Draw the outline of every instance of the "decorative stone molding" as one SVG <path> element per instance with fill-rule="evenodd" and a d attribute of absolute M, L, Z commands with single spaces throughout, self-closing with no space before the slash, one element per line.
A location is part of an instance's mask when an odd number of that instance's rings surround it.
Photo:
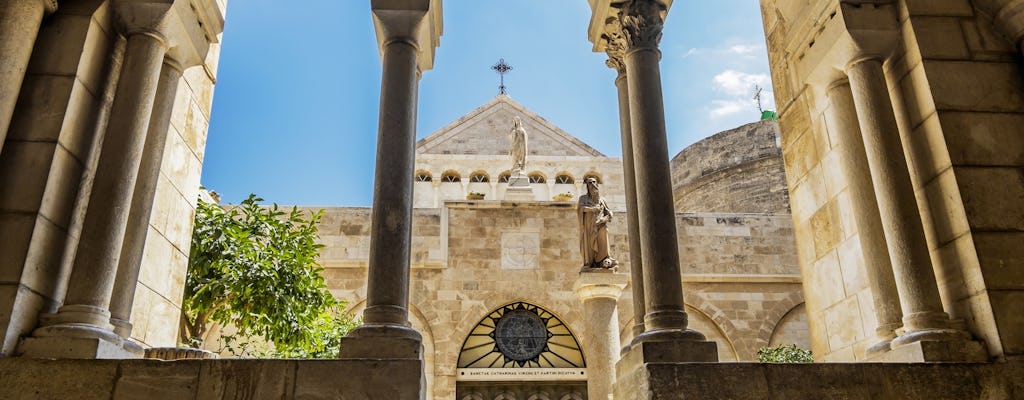
<path fill-rule="evenodd" d="M 899 36 L 899 29 L 896 6 L 890 2 L 879 2 L 875 3 L 842 1 L 827 20 L 806 39 L 806 51 L 801 54 L 795 66 L 799 76 L 804 77 L 804 83 L 814 86 L 821 93 L 828 84 L 845 78 L 845 71 L 852 62 L 868 59 L 884 60 L 895 49 Z"/>
<path fill-rule="evenodd" d="M 192 348 L 172 347 L 160 347 L 156 348 L 150 348 L 145 350 L 145 354 L 143 358 L 149 359 L 170 360 L 197 359 L 215 359 L 219 358 L 217 354 L 206 350 Z"/>
<path fill-rule="evenodd" d="M 50 14 L 54 13 L 58 9 L 58 5 L 57 0 L 40 0 L 44 5 L 46 14 Z"/>
<path fill-rule="evenodd" d="M 617 71 L 620 76 L 625 74 L 626 70 L 624 59 L 626 46 L 625 39 L 623 36 L 621 23 L 618 18 L 608 18 L 606 25 L 606 29 L 603 38 L 606 42 L 605 52 L 608 56 L 608 60 L 606 60 L 606 65 L 611 68 Z"/>
<path fill-rule="evenodd" d="M 624 4 L 619 13 L 619 19 L 622 29 L 622 34 L 626 47 L 626 52 L 637 50 L 656 50 L 661 40 L 665 17 L 667 10 L 665 6 L 656 0 L 633 0 Z"/>
<path fill-rule="evenodd" d="M 619 24 L 620 11 L 632 2 L 651 3 L 660 9 L 660 18 L 663 22 L 668 11 L 673 3 L 673 0 L 632 0 L 628 3 L 621 0 L 590 0 L 589 3 L 592 13 L 590 23 L 588 29 L 588 36 L 593 45 L 592 51 L 597 52 L 605 52 L 608 45 L 609 47 L 609 39 L 616 39 L 616 36 L 621 36 L 621 28 Z M 623 49 L 625 45 L 620 45 Z M 615 68 L 613 65 L 608 66 Z"/>

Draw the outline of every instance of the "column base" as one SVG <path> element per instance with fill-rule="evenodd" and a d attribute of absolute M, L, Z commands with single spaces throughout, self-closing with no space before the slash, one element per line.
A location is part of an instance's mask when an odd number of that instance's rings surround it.
<path fill-rule="evenodd" d="M 349 332 L 348 336 L 341 339 L 339 358 L 344 359 L 380 359 L 403 360 L 423 360 L 422 338 L 420 334 L 408 326 L 385 324 L 365 324 Z"/>
<path fill-rule="evenodd" d="M 977 341 L 962 338 L 958 340 L 937 341 L 931 340 L 917 341 L 897 346 L 895 339 L 892 343 L 889 351 L 873 354 L 868 352 L 868 361 L 873 362 L 906 363 L 939 362 L 988 362 L 988 355 L 984 346 Z"/>
<path fill-rule="evenodd" d="M 649 368 L 653 363 L 658 365 L 688 363 L 714 363 L 718 361 L 717 343 L 710 341 L 658 341 L 634 341 L 624 353 L 622 358 L 616 365 L 616 382 L 614 388 L 614 399 L 649 399 L 650 391 L 645 389 L 651 387 L 651 375 Z"/>
<path fill-rule="evenodd" d="M 532 187 L 527 176 L 520 171 L 516 171 L 509 179 L 509 185 L 506 189 L 504 200 L 509 201 L 536 201 Z"/>
<path fill-rule="evenodd" d="M 142 347 L 130 341 L 124 341 L 116 343 L 100 338 L 89 338 L 57 336 L 49 337 L 32 337 L 24 338 L 19 345 L 17 353 L 23 357 L 36 358 L 67 359 L 134 359 L 143 357 L 144 351 Z"/>

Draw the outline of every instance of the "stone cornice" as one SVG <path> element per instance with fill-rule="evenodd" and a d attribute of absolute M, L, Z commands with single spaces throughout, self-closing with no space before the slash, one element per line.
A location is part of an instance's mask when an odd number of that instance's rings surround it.
<path fill-rule="evenodd" d="M 661 3 L 655 0 L 631 0 L 624 3 L 619 12 L 619 19 L 626 52 L 631 52 L 637 50 L 657 50 L 662 36 L 665 8 Z"/>
<path fill-rule="evenodd" d="M 861 60 L 870 59 L 885 60 L 895 48 L 899 38 L 899 29 L 896 5 L 889 1 L 841 1 L 833 8 L 824 10 L 822 21 L 800 39 L 793 42 L 801 50 L 795 58 L 795 68 L 804 83 L 820 89 L 843 77 L 847 66 Z"/>

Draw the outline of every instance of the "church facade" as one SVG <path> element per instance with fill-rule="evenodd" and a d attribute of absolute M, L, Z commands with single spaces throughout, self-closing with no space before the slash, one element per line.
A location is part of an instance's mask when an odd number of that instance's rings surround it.
<path fill-rule="evenodd" d="M 576 200 L 586 192 L 582 180 L 595 177 L 614 217 L 609 225 L 610 254 L 618 260 L 622 289 L 617 301 L 614 343 L 627 344 L 634 338 L 634 313 L 621 159 L 605 156 L 505 95 L 500 96 L 417 142 L 410 305 L 412 326 L 423 335 L 428 399 L 489 399 L 506 392 L 525 398 L 540 393 L 585 396 L 587 379 L 604 379 L 588 372 L 603 354 L 596 347 L 608 339 L 587 326 L 580 274 L 582 265 Z M 763 121 L 712 136 L 686 149 L 673 161 L 676 193 L 681 200 L 676 216 L 686 304 L 691 326 L 716 343 L 721 361 L 756 361 L 756 351 L 764 346 L 793 344 L 811 349 L 783 171 L 775 122 Z M 359 313 L 364 306 L 370 234 L 370 208 L 325 208 L 320 234 L 324 247 L 321 260 L 329 289 Z M 524 360 L 502 343 L 500 327 L 517 311 L 545 317 L 554 337 L 536 342 L 538 353 Z M 534 198 L 510 201 L 506 196 L 513 165 L 509 134 L 515 117 L 521 118 L 530 142 L 524 171 Z"/>

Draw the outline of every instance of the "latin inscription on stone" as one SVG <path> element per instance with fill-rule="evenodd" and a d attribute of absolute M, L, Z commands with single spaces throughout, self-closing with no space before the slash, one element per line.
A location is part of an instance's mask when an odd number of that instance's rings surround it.
<path fill-rule="evenodd" d="M 501 268 L 509 270 L 528 269 L 534 269 L 538 268 L 538 262 L 540 251 L 540 236 L 538 232 L 504 232 L 501 237 Z"/>

